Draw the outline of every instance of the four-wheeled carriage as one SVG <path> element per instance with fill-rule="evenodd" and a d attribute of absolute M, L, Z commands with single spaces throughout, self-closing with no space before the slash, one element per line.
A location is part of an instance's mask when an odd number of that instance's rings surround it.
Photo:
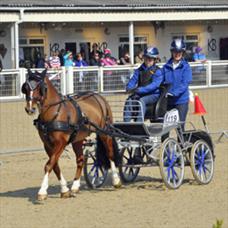
<path fill-rule="evenodd" d="M 168 87 L 163 87 L 163 91 L 157 103 L 151 109 L 150 113 L 147 113 L 145 119 L 141 116 L 142 122 L 136 122 L 133 115 L 133 122 L 123 122 L 123 116 L 125 99 L 121 101 L 114 101 L 111 105 L 113 110 L 115 122 L 112 127 L 116 130 L 115 138 L 118 144 L 121 161 L 119 167 L 119 173 L 121 178 L 124 183 L 132 183 L 137 177 L 141 167 L 159 166 L 161 176 L 166 186 L 171 189 L 176 189 L 181 186 L 184 176 L 184 166 L 190 166 L 194 177 L 199 184 L 207 184 L 212 180 L 214 169 L 214 150 L 212 141 L 208 133 L 204 131 L 194 129 L 193 124 L 193 130 L 183 131 L 179 119 L 178 110 L 172 110 L 167 113 L 167 98 L 165 97 Z M 100 173 L 101 184 L 95 184 L 91 182 L 91 174 L 94 168 L 97 164 L 96 159 L 96 155 L 94 153 L 92 169 L 88 172 L 84 172 L 87 177 L 89 172 L 90 178 L 85 177 L 87 184 L 91 187 L 98 187 L 102 185 L 107 175 L 106 171 Z M 133 105 L 132 109 L 137 116 L 139 116 L 138 107 L 140 107 L 140 101 L 135 101 L 129 105 Z M 96 172 L 95 174 L 94 181 L 97 177 Z M 84 165 L 88 168 L 88 163 Z"/>

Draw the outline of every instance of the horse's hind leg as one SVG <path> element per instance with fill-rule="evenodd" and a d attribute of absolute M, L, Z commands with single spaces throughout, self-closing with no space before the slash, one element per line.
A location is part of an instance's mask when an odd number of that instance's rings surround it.
<path fill-rule="evenodd" d="M 118 174 L 117 169 L 114 162 L 114 155 L 115 157 L 113 145 L 113 140 L 110 136 L 104 135 L 100 136 L 99 136 L 103 143 L 107 152 L 107 155 L 109 159 L 112 173 L 112 182 L 113 186 L 117 188 L 121 187 L 121 181 Z"/>
<path fill-rule="evenodd" d="M 72 196 L 75 196 L 76 193 L 79 192 L 80 184 L 80 179 L 84 163 L 84 157 L 82 148 L 83 142 L 84 141 L 80 141 L 78 142 L 72 143 L 72 146 L 76 156 L 76 160 L 77 166 L 75 177 L 71 188 L 71 192 Z"/>

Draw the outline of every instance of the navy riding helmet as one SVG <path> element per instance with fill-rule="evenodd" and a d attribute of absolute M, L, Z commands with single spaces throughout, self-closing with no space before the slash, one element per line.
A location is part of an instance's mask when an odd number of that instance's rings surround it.
<path fill-rule="evenodd" d="M 179 51 L 184 51 L 186 50 L 186 46 L 185 42 L 181 39 L 174 39 L 171 44 L 170 50 L 172 51 L 176 51 L 181 52 Z"/>
<path fill-rule="evenodd" d="M 143 56 L 151 58 L 158 58 L 159 52 L 157 48 L 155 47 L 149 47 L 144 50 L 144 55 Z"/>

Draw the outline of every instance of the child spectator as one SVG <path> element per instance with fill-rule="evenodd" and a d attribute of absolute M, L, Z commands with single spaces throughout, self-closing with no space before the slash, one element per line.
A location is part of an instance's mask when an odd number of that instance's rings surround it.
<path fill-rule="evenodd" d="M 87 62 L 84 60 L 83 59 L 81 53 L 78 53 L 76 56 L 75 66 L 78 67 L 88 66 Z"/>
<path fill-rule="evenodd" d="M 81 53 L 78 53 L 76 56 L 75 66 L 78 67 L 83 67 L 88 66 L 87 62 L 83 60 Z M 85 72 L 81 71 L 79 73 L 79 82 L 82 83 L 84 78 L 84 73 Z"/>
<path fill-rule="evenodd" d="M 59 58 L 58 55 L 59 54 L 56 50 L 56 52 L 53 52 L 52 57 L 50 57 L 50 61 L 49 61 L 51 69 L 52 68 L 53 68 L 57 69 L 61 67 L 61 63 Z"/>
<path fill-rule="evenodd" d="M 75 66 L 75 64 L 73 60 L 73 56 L 72 52 L 68 51 L 64 56 L 63 59 L 64 57 L 64 66 L 67 67 L 71 66 Z"/>

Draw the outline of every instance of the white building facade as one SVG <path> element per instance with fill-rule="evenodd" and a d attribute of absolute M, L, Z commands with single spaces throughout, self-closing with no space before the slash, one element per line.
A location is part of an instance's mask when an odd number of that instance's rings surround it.
<path fill-rule="evenodd" d="M 182 37 L 187 44 L 187 55 L 190 60 L 196 46 L 201 46 L 208 59 L 213 60 L 228 59 L 228 1 L 220 0 L 212 4 L 212 1 L 194 1 L 194 3 L 183 1 L 178 2 L 174 0 L 168 4 L 163 1 L 140 1 L 134 4 L 130 0 L 123 3 L 116 4 L 111 1 L 96 1 L 85 3 L 78 1 L 70 1 L 71 5 L 64 5 L 59 1 L 55 1 L 54 5 L 37 1 L 6 1 L 2 0 L 0 4 L 0 57 L 2 60 L 4 68 L 18 68 L 20 59 L 28 60 L 34 62 L 38 53 L 50 55 L 51 51 L 66 49 L 76 52 L 84 51 L 88 60 L 88 54 L 92 47 L 93 43 L 97 43 L 101 49 L 110 48 L 114 57 L 119 58 L 124 52 L 129 51 L 130 53 L 132 64 L 134 64 L 134 56 L 142 49 L 150 45 L 157 46 L 160 52 L 161 61 L 165 62 L 170 56 L 169 46 L 172 39 L 176 37 Z"/>

